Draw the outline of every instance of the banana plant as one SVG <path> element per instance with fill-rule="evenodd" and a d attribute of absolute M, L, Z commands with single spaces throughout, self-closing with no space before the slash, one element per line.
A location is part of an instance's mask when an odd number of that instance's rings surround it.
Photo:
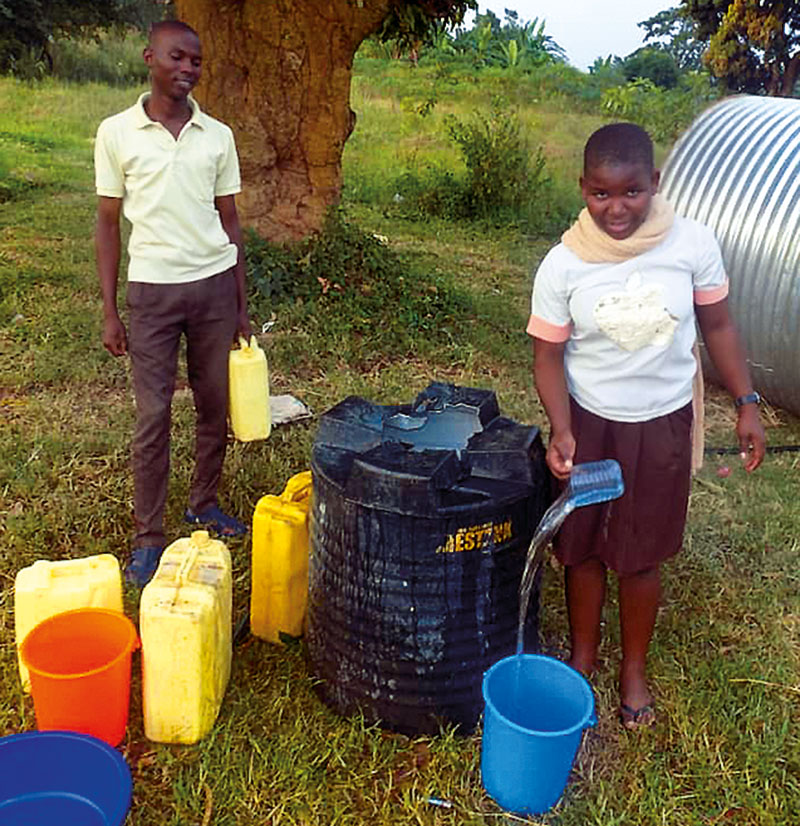
<path fill-rule="evenodd" d="M 492 28 L 490 22 L 486 21 L 476 30 L 476 49 L 478 60 L 483 61 L 491 44 L 493 37 Z"/>
<path fill-rule="evenodd" d="M 507 42 L 501 42 L 500 45 L 506 64 L 506 68 L 512 68 L 517 66 L 519 62 L 519 46 L 516 39 L 512 39 Z"/>
<path fill-rule="evenodd" d="M 552 61 L 559 62 L 566 62 L 566 54 L 563 48 L 549 35 L 545 33 L 545 19 L 535 18 L 518 29 L 521 43 L 521 50 L 524 57 L 534 65 L 538 65 Z"/>

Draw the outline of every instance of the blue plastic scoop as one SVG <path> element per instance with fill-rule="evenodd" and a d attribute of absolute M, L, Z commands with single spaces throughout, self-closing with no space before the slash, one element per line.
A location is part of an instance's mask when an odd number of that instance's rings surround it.
<path fill-rule="evenodd" d="M 564 499 L 564 507 L 568 514 L 577 507 L 609 501 L 619 497 L 624 491 L 624 484 L 619 463 L 612 459 L 577 464 L 573 467 L 568 483 L 565 489 L 547 512 L 558 508 L 560 502 Z"/>
<path fill-rule="evenodd" d="M 578 464 L 573 467 L 567 484 L 562 492 L 546 511 L 534 532 L 527 554 L 526 563 L 519 591 L 519 606 L 520 610 L 517 640 L 517 653 L 523 653 L 524 627 L 532 585 L 544 560 L 546 546 L 561 526 L 568 515 L 578 507 L 610 501 L 621 496 L 624 491 L 624 484 L 620 465 L 616 460 L 608 459 Z"/>

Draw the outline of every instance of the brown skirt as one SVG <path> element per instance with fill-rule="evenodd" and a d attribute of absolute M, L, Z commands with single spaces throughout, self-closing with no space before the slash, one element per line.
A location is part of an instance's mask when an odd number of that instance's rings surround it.
<path fill-rule="evenodd" d="M 610 421 L 586 411 L 571 399 L 572 430 L 577 444 L 575 463 L 614 458 L 620 463 L 625 487 L 623 496 L 611 502 L 578 508 L 568 517 L 554 541 L 554 554 L 564 565 L 576 565 L 594 557 L 620 575 L 628 575 L 652 568 L 678 552 L 681 548 L 686 518 L 690 481 L 692 405 L 688 404 L 673 413 L 643 422 L 620 422 Z"/>

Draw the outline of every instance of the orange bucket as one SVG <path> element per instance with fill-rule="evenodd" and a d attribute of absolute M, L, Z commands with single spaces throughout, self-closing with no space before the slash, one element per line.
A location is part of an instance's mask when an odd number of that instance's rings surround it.
<path fill-rule="evenodd" d="M 129 709 L 131 654 L 140 645 L 134 625 L 124 614 L 102 608 L 80 608 L 51 616 L 37 625 L 27 634 L 20 648 L 21 658 L 29 670 L 38 730 L 68 730 L 92 735 L 116 747 L 124 737 Z"/>

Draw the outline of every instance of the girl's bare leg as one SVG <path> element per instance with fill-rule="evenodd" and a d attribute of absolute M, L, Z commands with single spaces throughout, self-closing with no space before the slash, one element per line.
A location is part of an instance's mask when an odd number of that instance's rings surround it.
<path fill-rule="evenodd" d="M 571 654 L 568 664 L 588 677 L 595 670 L 600 636 L 602 608 L 605 600 L 606 578 L 606 568 L 599 560 L 590 559 L 579 564 L 565 567 L 565 576 L 566 599 L 568 610 L 571 641 Z"/>
<path fill-rule="evenodd" d="M 655 624 L 661 591 L 660 568 L 656 566 L 643 572 L 619 578 L 619 600 L 622 646 L 622 659 L 619 676 L 620 702 L 635 711 L 652 704 L 653 698 L 646 681 L 646 659 Z M 642 718 L 641 723 L 653 722 Z"/>

